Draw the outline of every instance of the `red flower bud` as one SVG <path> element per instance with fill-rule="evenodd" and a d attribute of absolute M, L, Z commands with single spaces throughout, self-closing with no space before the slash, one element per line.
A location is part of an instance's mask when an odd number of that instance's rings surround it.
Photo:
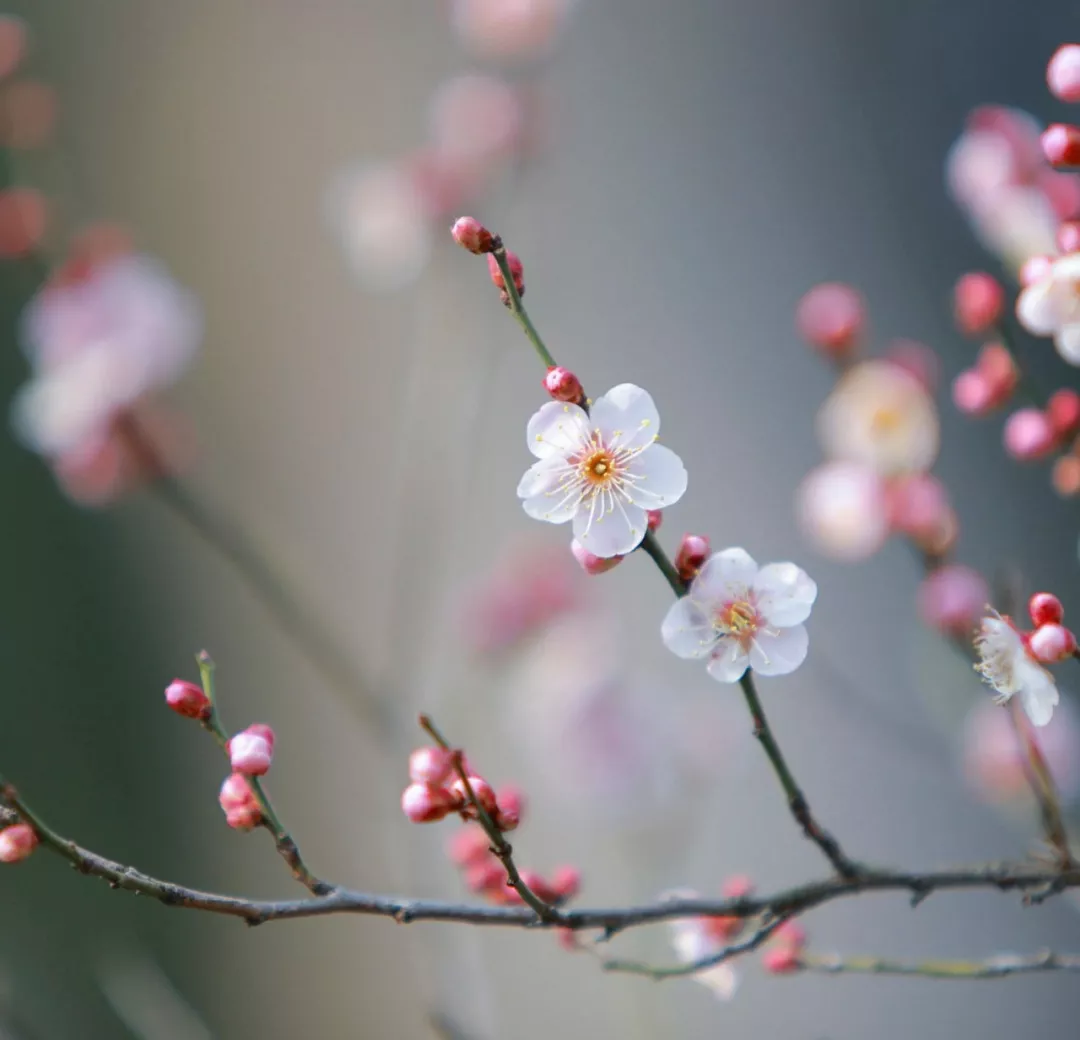
<path fill-rule="evenodd" d="M 212 709 L 211 702 L 201 687 L 194 683 L 179 679 L 175 679 L 165 690 L 165 696 L 167 704 L 173 711 L 182 716 L 195 719 L 204 719 L 209 717 Z"/>

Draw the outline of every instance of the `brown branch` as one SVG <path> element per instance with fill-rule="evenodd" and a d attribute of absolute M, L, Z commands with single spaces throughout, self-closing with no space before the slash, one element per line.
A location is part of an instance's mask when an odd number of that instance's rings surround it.
<path fill-rule="evenodd" d="M 868 956 L 842 957 L 838 955 L 829 955 L 804 953 L 800 955 L 800 967 L 805 970 L 831 974 L 867 974 L 917 976 L 927 978 L 964 980 L 991 979 L 1014 975 L 1051 971 L 1080 971 L 1080 954 L 1059 954 L 1048 950 L 1032 955 L 1001 954 L 980 961 L 948 960 L 900 961 Z"/>

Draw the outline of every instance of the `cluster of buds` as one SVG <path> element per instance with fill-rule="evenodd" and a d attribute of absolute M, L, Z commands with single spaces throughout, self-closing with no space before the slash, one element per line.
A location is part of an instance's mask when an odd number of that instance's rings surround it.
<path fill-rule="evenodd" d="M 1042 664 L 1058 663 L 1077 654 L 1077 641 L 1075 635 L 1063 623 L 1064 608 L 1058 597 L 1049 592 L 1038 592 L 1031 597 L 1028 604 L 1029 616 L 1034 627 L 1032 631 L 1024 634 L 1024 641 L 1032 657 Z"/>
<path fill-rule="evenodd" d="M 263 819 L 261 806 L 247 776 L 240 772 L 234 772 L 228 776 L 223 783 L 219 793 L 219 803 L 225 815 L 228 826 L 236 830 L 247 831 L 259 826 Z"/>
<path fill-rule="evenodd" d="M 1046 72 L 1047 84 L 1051 92 L 1060 100 L 1073 103 L 1080 102 L 1080 44 L 1067 44 L 1060 47 L 1049 61 Z M 1042 133 L 1041 142 L 1044 155 L 1051 166 L 1058 167 L 1080 165 L 1080 127 L 1071 124 L 1057 123 L 1050 126 Z"/>
<path fill-rule="evenodd" d="M 11 864 L 20 862 L 28 858 L 34 850 L 39 840 L 37 834 L 29 824 L 22 822 L 7 826 L 0 830 L 0 863 Z"/>
<path fill-rule="evenodd" d="M 461 752 L 438 747 L 428 746 L 414 750 L 409 757 L 410 783 L 403 792 L 401 800 L 402 810 L 411 821 L 417 823 L 436 822 L 455 812 L 464 820 L 478 819 L 480 806 L 498 830 L 505 833 L 514 830 L 520 822 L 523 803 L 520 793 L 516 789 L 506 788 L 497 795 L 488 781 L 474 771 Z"/>
<path fill-rule="evenodd" d="M 801 955 L 806 946 L 807 938 L 805 930 L 800 923 L 794 920 L 787 920 L 773 933 L 762 955 L 762 964 L 765 970 L 771 974 L 788 974 L 798 971 L 802 966 Z"/>
<path fill-rule="evenodd" d="M 521 903 L 521 897 L 510 884 L 505 867 L 492 850 L 490 840 L 482 828 L 477 823 L 469 823 L 453 835 L 448 844 L 447 853 L 450 859 L 463 873 L 465 883 L 469 890 L 495 905 L 513 905 Z M 550 905 L 559 905 L 574 897 L 580 889 L 581 877 L 577 868 L 564 866 L 556 868 L 547 879 L 534 870 L 523 869 L 519 872 L 522 880 L 539 899 Z"/>

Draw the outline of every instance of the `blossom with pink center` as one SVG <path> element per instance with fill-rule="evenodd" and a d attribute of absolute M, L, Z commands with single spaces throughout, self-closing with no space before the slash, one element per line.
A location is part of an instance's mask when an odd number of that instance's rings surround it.
<path fill-rule="evenodd" d="M 808 635 L 803 622 L 808 618 L 817 594 L 817 584 L 794 563 L 773 563 L 760 568 L 742 548 L 731 548 L 710 556 L 691 585 L 688 595 L 679 599 L 670 609 L 662 625 L 662 638 L 666 646 L 678 656 L 691 659 L 708 658 L 707 672 L 720 682 L 737 682 L 749 668 L 766 676 L 789 674 L 804 661 L 808 648 Z"/>
<path fill-rule="evenodd" d="M 831 462 L 818 467 L 806 477 L 797 492 L 797 514 L 800 525 L 818 550 L 835 559 L 849 561 L 865 559 L 882 547 L 890 531 L 889 503 L 884 480 L 870 467 L 856 462 Z"/>
<path fill-rule="evenodd" d="M 824 451 L 830 458 L 855 462 L 869 466 L 885 477 L 928 469 L 936 459 L 939 443 L 939 421 L 933 401 L 919 381 L 897 366 L 885 361 L 871 360 L 856 365 L 841 378 L 818 414 L 817 429 Z"/>
<path fill-rule="evenodd" d="M 1028 331 L 1037 336 L 1052 336 L 1058 353 L 1070 364 L 1080 365 L 1080 253 L 1072 253 L 1053 260 L 1040 276 L 1027 284 L 1018 297 L 1016 307 L 1017 318 Z"/>
<path fill-rule="evenodd" d="M 708 918 L 683 918 L 672 920 L 669 924 L 669 932 L 676 959 L 681 964 L 694 964 L 720 953 L 727 944 L 723 936 L 716 932 Z M 707 988 L 720 1000 L 727 1001 L 732 999 L 738 987 L 739 978 L 731 963 L 723 962 L 702 969 L 688 977 Z M 691 899 L 700 897 L 698 892 L 688 889 L 668 892 L 668 899 Z"/>
<path fill-rule="evenodd" d="M 687 487 L 687 474 L 678 455 L 656 442 L 661 420 L 648 392 L 632 384 L 621 384 L 596 400 L 588 413 L 577 405 L 552 401 L 541 407 L 529 421 L 527 430 L 528 448 L 538 459 L 519 482 L 518 494 L 528 515 L 552 523 L 572 522 L 574 537 L 582 548 L 601 558 L 624 555 L 639 546 L 648 529 L 648 511 L 667 507 L 680 499 Z"/>
<path fill-rule="evenodd" d="M 974 643 L 979 659 L 976 668 L 983 678 L 995 691 L 995 702 L 1003 704 L 1015 696 L 1019 696 L 1022 706 L 1033 724 L 1040 727 L 1048 724 L 1059 701 L 1059 694 L 1054 678 L 1032 655 L 1022 635 L 1008 619 L 998 616 L 983 617 L 980 632 Z"/>
<path fill-rule="evenodd" d="M 111 423 L 147 393 L 175 381 L 190 361 L 201 337 L 201 316 L 193 297 L 174 282 L 156 261 L 140 256 L 121 256 L 93 269 L 84 280 L 43 289 L 26 308 L 22 329 L 25 350 L 34 369 L 34 378 L 22 388 L 14 404 L 14 424 L 22 440 L 34 450 L 54 459 L 107 436 Z"/>

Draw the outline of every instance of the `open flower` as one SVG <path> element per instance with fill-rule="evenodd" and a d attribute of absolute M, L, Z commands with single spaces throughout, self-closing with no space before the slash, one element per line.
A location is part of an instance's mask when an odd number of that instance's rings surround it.
<path fill-rule="evenodd" d="M 693 964 L 718 954 L 727 946 L 726 938 L 712 926 L 712 922 L 706 918 L 686 918 L 672 920 L 669 925 L 669 932 L 676 959 L 681 965 Z M 689 976 L 692 980 L 706 986 L 719 1000 L 728 1001 L 732 999 L 738 987 L 738 976 L 731 964 L 726 961 L 705 968 Z M 700 896 L 695 890 L 675 890 L 667 894 L 669 899 L 686 898 L 691 899 Z"/>
<path fill-rule="evenodd" d="M 782 675 L 794 671 L 806 658 L 809 637 L 803 623 L 808 617 L 817 594 L 817 585 L 803 570 L 792 563 L 773 563 L 761 568 L 742 548 L 732 548 L 710 556 L 691 585 L 689 593 L 670 608 L 662 626 L 662 638 L 669 649 L 680 657 L 695 659 L 708 658 L 707 671 L 720 682 L 738 682 L 749 666 L 762 675 Z"/>
<path fill-rule="evenodd" d="M 983 678 L 996 692 L 995 700 L 1002 705 L 1015 695 L 1019 695 L 1022 706 L 1033 724 L 1040 727 L 1048 724 L 1059 701 L 1059 694 L 1053 676 L 1035 660 L 1030 653 L 1022 635 L 1007 618 L 993 616 L 983 618 L 980 631 L 974 643 L 979 659 L 976 668 Z"/>
<path fill-rule="evenodd" d="M 676 502 L 686 490 L 687 475 L 680 459 L 670 450 L 655 443 L 661 421 L 649 393 L 632 384 L 620 384 L 594 402 L 589 413 L 577 405 L 551 401 L 540 408 L 529 421 L 527 430 L 528 448 L 538 459 L 519 482 L 518 493 L 529 516 L 553 523 L 573 522 L 573 535 L 583 548 L 601 559 L 626 554 L 638 546 L 647 532 L 647 511 L 664 508 Z"/>
<path fill-rule="evenodd" d="M 1053 336 L 1056 349 L 1069 364 L 1080 365 L 1080 253 L 1073 253 L 1055 259 L 1041 276 L 1024 288 L 1017 300 L 1016 311 L 1018 320 L 1032 335 Z"/>
<path fill-rule="evenodd" d="M 939 444 L 939 422 L 934 404 L 924 386 L 908 372 L 892 362 L 873 360 L 858 364 L 842 377 L 820 411 L 817 420 L 818 433 L 824 450 L 831 458 L 856 462 L 869 466 L 884 476 L 927 470 L 935 460 Z"/>

